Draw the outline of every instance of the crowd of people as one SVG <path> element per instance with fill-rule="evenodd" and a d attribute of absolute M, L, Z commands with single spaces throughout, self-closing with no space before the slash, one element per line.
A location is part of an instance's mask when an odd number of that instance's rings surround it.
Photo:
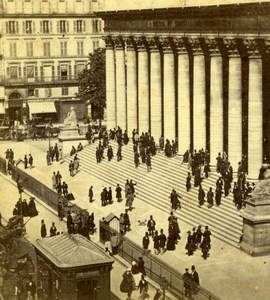
<path fill-rule="evenodd" d="M 35 199 L 34 197 L 30 197 L 28 204 L 26 199 L 21 199 L 21 196 L 15 205 L 15 206 L 13 210 L 13 215 L 19 215 L 23 217 L 34 217 L 38 215 L 38 211 L 37 211 L 35 203 Z"/>
<path fill-rule="evenodd" d="M 58 145 L 56 142 L 54 146 L 50 146 L 50 149 L 47 151 L 46 158 L 47 165 L 50 165 L 54 162 L 52 161 L 57 161 L 57 163 L 60 159 L 60 162 L 63 158 L 63 155 L 62 148 L 58 147 Z"/>

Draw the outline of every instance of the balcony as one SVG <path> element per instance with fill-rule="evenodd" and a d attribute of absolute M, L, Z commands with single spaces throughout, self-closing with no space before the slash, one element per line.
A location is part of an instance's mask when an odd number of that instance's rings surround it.
<path fill-rule="evenodd" d="M 48 77 L 42 76 L 44 77 L 26 78 L 0 78 L 0 80 L 5 86 L 14 85 L 29 85 L 29 84 L 33 85 L 33 84 L 37 85 L 52 84 L 56 84 L 65 83 L 74 84 L 78 83 L 78 76 L 77 76 L 71 75 L 73 76 L 56 76 Z"/>

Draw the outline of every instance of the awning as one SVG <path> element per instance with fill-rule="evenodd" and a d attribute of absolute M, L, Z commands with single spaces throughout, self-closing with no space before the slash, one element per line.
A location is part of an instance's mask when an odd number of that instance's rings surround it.
<path fill-rule="evenodd" d="M 42 102 L 28 102 L 29 110 L 29 112 L 32 116 L 33 114 L 50 113 L 56 113 L 56 110 L 54 101 L 46 101 Z"/>

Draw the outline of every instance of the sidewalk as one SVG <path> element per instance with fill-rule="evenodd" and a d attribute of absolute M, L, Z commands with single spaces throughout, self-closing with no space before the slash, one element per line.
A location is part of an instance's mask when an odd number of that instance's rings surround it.
<path fill-rule="evenodd" d="M 212 244 L 211 255 L 208 260 L 203 260 L 200 252 L 197 251 L 194 255 L 189 257 L 185 254 L 186 232 L 192 229 L 190 226 L 179 219 L 182 238 L 175 251 L 166 253 L 158 257 L 183 273 L 185 268 L 195 265 L 200 277 L 201 285 L 216 295 L 223 299 L 249 300 L 253 299 L 268 300 L 270 293 L 270 287 L 268 278 L 270 278 L 270 257 L 252 257 L 236 248 L 224 243 L 217 239 L 212 238 Z M 80 207 L 87 209 L 89 213 L 95 212 L 95 223 L 98 224 L 98 220 L 106 216 L 111 212 L 119 216 L 125 209 L 124 203 L 119 203 L 115 202 L 111 205 L 102 207 L 99 199 L 99 195 L 102 189 L 106 184 L 92 176 L 81 171 L 74 177 L 69 177 L 68 166 L 66 163 L 58 163 L 54 162 L 51 166 L 46 166 L 45 151 L 49 142 L 36 142 L 28 141 L 24 143 L 4 143 L 0 144 L 0 152 L 3 157 L 7 148 L 13 148 L 16 158 L 23 158 L 25 153 L 30 153 L 33 155 L 35 168 L 25 170 L 31 175 L 51 187 L 51 180 L 52 172 L 59 170 L 63 177 L 69 186 L 69 190 L 74 194 L 76 203 Z M 141 246 L 143 234 L 147 231 L 145 226 L 139 226 L 139 220 L 149 219 L 149 215 L 153 215 L 157 223 L 157 230 L 163 228 L 167 234 L 167 220 L 168 216 L 165 212 L 158 210 L 153 211 L 151 206 L 135 198 L 134 204 L 135 208 L 130 214 L 131 224 L 132 229 L 126 236 Z M 91 184 L 94 186 L 94 196 L 95 200 L 91 205 L 88 201 L 88 190 Z M 123 189 L 124 183 L 125 182 L 119 182 Z M 153 249 L 152 241 L 149 248 Z M 112 187 L 113 192 L 116 187 Z M 75 147 L 78 145 L 74 143 Z"/>

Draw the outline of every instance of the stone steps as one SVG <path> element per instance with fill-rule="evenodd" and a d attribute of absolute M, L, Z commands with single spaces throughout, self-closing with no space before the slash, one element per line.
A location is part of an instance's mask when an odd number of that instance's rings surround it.
<path fill-rule="evenodd" d="M 87 173 L 90 173 L 112 186 L 113 192 L 117 183 L 119 183 L 123 190 L 126 179 L 130 179 L 138 183 L 136 187 L 137 199 L 136 197 L 134 203 L 136 207 L 136 199 L 143 201 L 151 205 L 156 208 L 169 213 L 171 209 L 169 197 L 172 188 L 175 188 L 178 193 L 182 196 L 182 209 L 174 213 L 182 220 L 193 226 L 200 224 L 209 226 L 214 236 L 234 246 L 238 244 L 239 237 L 242 229 L 242 220 L 233 203 L 232 194 L 227 197 L 222 197 L 221 206 L 208 209 L 205 205 L 199 209 L 198 205 L 197 188 L 193 188 L 188 192 L 186 192 L 185 183 L 188 169 L 186 165 L 181 163 L 182 159 L 178 156 L 171 158 L 165 157 L 163 153 L 157 154 L 152 160 L 152 168 L 151 172 L 147 172 L 146 166 L 141 164 L 136 170 L 133 161 L 133 157 L 132 144 L 122 147 L 123 161 L 117 162 L 115 157 L 108 163 L 107 158 L 98 164 L 96 163 L 95 152 L 96 144 L 83 148 L 85 149 L 77 154 L 80 160 L 80 168 Z M 214 191 L 216 180 L 219 176 L 212 172 L 209 178 L 203 180 L 203 187 L 206 193 L 211 185 Z M 117 145 L 113 141 L 111 144 L 116 154 Z"/>

